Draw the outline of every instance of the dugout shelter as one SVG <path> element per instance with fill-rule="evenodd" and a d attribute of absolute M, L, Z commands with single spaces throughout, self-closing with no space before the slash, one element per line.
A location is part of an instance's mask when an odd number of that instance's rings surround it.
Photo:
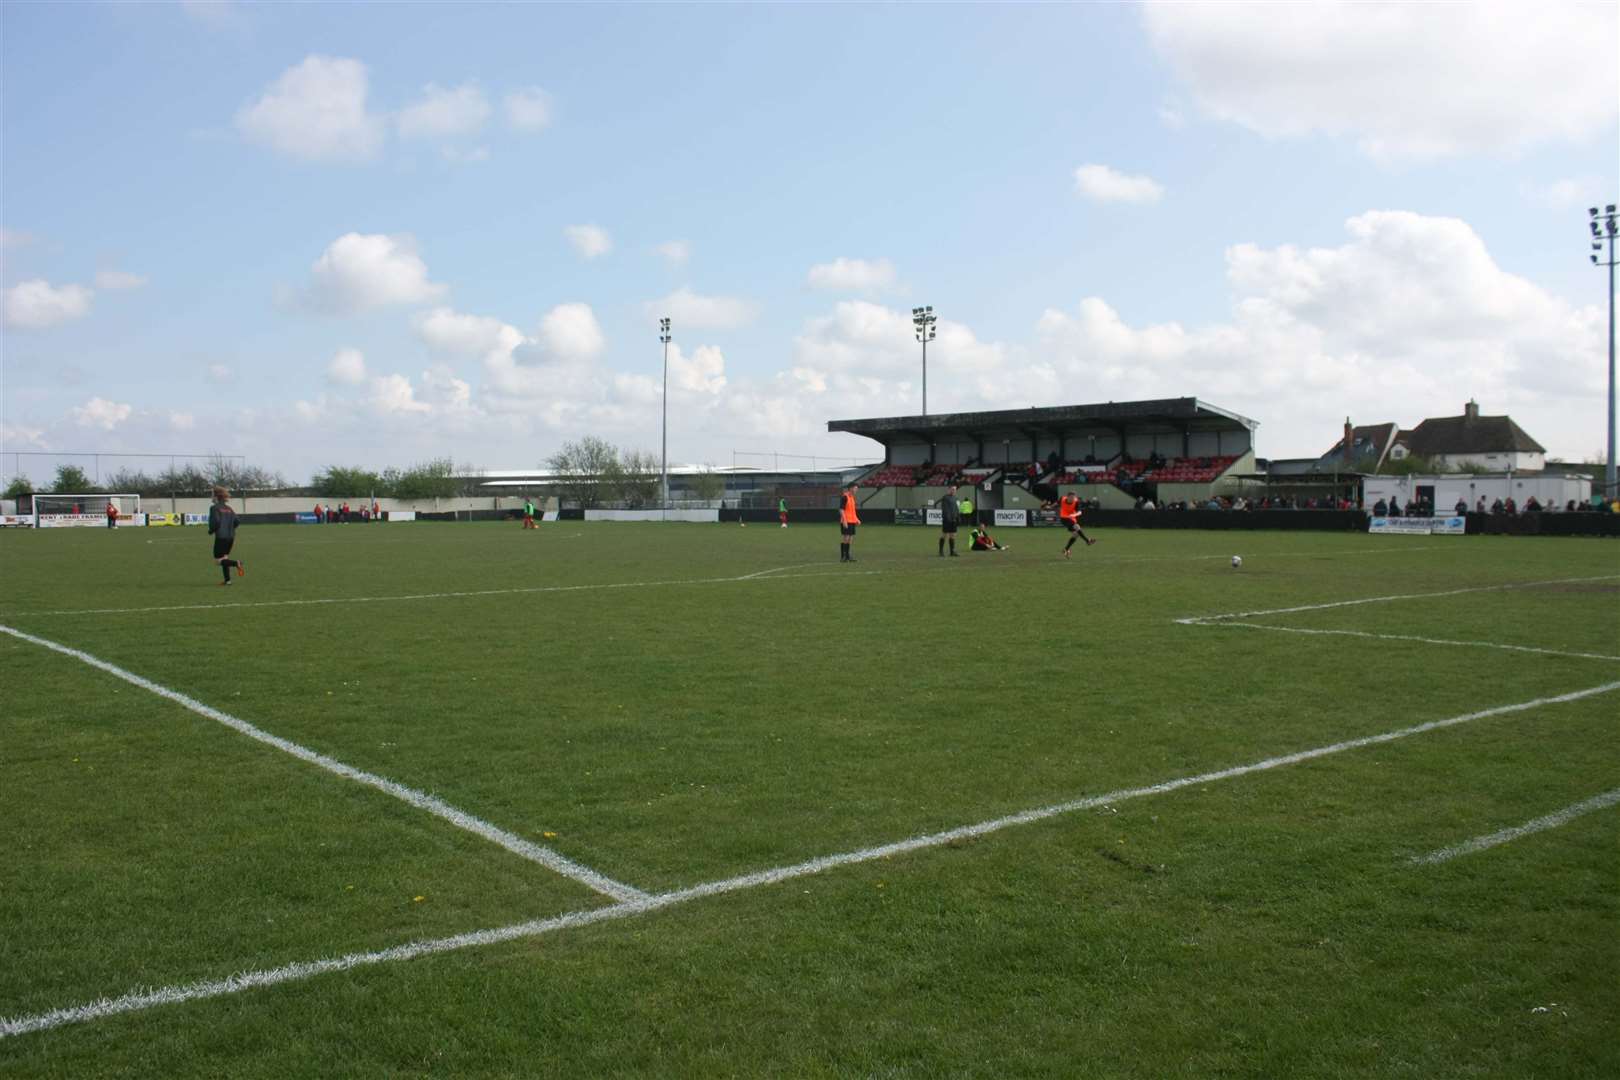
<path fill-rule="evenodd" d="M 1037 483 L 1075 492 L 1105 508 L 1129 508 L 1143 495 L 1162 501 L 1204 498 L 1236 487 L 1235 474 L 1253 471 L 1256 421 L 1192 397 L 1021 409 L 828 421 L 828 432 L 845 432 L 871 438 L 883 447 L 883 461 L 860 479 L 863 507 L 899 510 L 929 506 L 950 483 L 973 486 L 978 504 L 983 509 L 1018 508 L 1039 504 L 1028 489 Z"/>

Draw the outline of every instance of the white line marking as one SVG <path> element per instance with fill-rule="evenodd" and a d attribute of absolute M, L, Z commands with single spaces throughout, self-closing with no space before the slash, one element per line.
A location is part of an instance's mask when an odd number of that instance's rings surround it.
<path fill-rule="evenodd" d="M 1466 641 L 1428 638 L 1413 635 L 1385 634 L 1351 630 L 1312 629 L 1255 623 L 1224 621 L 1199 623 L 1193 625 L 1255 629 L 1309 635 L 1349 636 L 1382 640 L 1407 641 L 1434 645 L 1476 647 L 1576 658 L 1620 662 L 1620 656 L 1588 653 L 1483 641 Z"/>
<path fill-rule="evenodd" d="M 393 602 L 531 594 L 694 585 L 704 585 L 783 580 L 805 577 L 862 576 L 884 573 L 880 570 L 848 571 L 829 570 L 812 574 L 791 574 L 779 572 L 793 567 L 786 567 L 752 574 L 731 577 L 526 587 L 385 596 L 335 597 L 268 601 L 211 603 L 146 607 L 142 608 L 68 609 L 41 611 L 13 611 L 6 613 L 6 617 L 63 616 L 138 614 L 178 611 L 230 611 L 248 608 Z"/>
<path fill-rule="evenodd" d="M 0 624 L 1 632 L 78 660 L 140 688 L 174 702 L 195 713 L 341 777 L 367 785 L 495 843 L 509 851 L 619 901 L 645 900 L 646 893 L 608 878 L 549 849 L 533 843 L 456 808 L 431 795 L 356 768 L 258 728 L 252 724 L 84 652 Z"/>
<path fill-rule="evenodd" d="M 1537 819 L 1484 836 L 1477 837 L 1458 845 L 1438 850 L 1425 855 L 1412 857 L 1409 862 L 1416 865 L 1436 863 L 1505 843 L 1532 833 L 1558 827 L 1581 815 L 1620 803 L 1620 787 Z"/>
<path fill-rule="evenodd" d="M 1323 610 L 1343 607 L 1408 600 L 1418 600 L 1474 593 L 1538 587 L 1547 585 L 1578 584 L 1620 579 L 1620 575 L 1611 574 L 1589 577 L 1547 580 L 1463 588 L 1428 593 L 1391 595 L 1274 609 L 1179 618 L 1174 621 L 1183 625 L 1210 625 L 1219 621 Z"/>
<path fill-rule="evenodd" d="M 20 1017 L 0 1018 L 0 1039 L 157 1006 L 219 996 L 361 966 L 403 960 L 485 944 L 535 937 L 561 930 L 649 913 L 696 899 L 772 884 L 845 866 L 926 849 L 1073 812 L 1238 777 L 1487 718 L 1573 701 L 1620 689 L 1620 680 L 1578 691 L 1493 708 L 1271 758 L 1241 766 L 1060 803 L 946 831 L 742 875 L 653 896 L 645 896 L 603 908 L 399 946 L 384 950 L 242 973 L 226 979 L 178 985 Z"/>

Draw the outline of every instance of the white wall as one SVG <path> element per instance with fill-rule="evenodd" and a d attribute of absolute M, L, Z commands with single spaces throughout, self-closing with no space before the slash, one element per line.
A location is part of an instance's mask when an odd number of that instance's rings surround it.
<path fill-rule="evenodd" d="M 1435 491 L 1434 508 L 1437 513 L 1451 513 L 1459 497 L 1463 497 L 1472 511 L 1478 498 L 1483 497 L 1488 508 L 1495 499 L 1506 500 L 1510 495 L 1521 509 L 1533 494 L 1542 505 L 1556 506 L 1561 511 L 1571 498 L 1579 505 L 1590 501 L 1591 481 L 1584 477 L 1521 475 L 1516 473 L 1511 475 L 1442 474 L 1423 476 L 1384 476 L 1366 477 L 1363 487 L 1366 509 L 1381 499 L 1398 498 L 1403 508 L 1416 494 L 1417 487 L 1433 485 Z"/>

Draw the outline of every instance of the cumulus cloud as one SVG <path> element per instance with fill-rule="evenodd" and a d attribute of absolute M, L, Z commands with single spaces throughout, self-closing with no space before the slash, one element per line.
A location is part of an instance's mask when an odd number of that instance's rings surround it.
<path fill-rule="evenodd" d="M 1149 177 L 1126 175 L 1102 164 L 1087 164 L 1076 169 L 1074 175 L 1076 192 L 1094 201 L 1105 202 L 1152 203 L 1159 201 L 1163 194 L 1162 186 Z"/>
<path fill-rule="evenodd" d="M 679 267 L 684 265 L 690 257 L 690 247 L 686 241 L 676 240 L 658 245 L 654 250 L 657 255 L 662 258 L 672 267 Z"/>
<path fill-rule="evenodd" d="M 606 230 L 592 224 L 569 225 L 563 229 L 565 238 L 578 254 L 587 259 L 593 259 L 609 253 L 612 248 L 612 241 Z"/>
<path fill-rule="evenodd" d="M 520 331 L 496 318 L 458 313 L 449 307 L 440 307 L 418 315 L 412 322 L 413 331 L 419 339 L 437 352 L 463 358 L 484 358 L 495 354 L 510 357 L 514 349 L 526 342 Z"/>
<path fill-rule="evenodd" d="M 367 110 L 368 80 L 366 66 L 357 60 L 313 55 L 282 74 L 256 101 L 237 110 L 235 127 L 249 140 L 286 155 L 306 160 L 352 162 L 374 159 L 383 144 L 383 119 Z"/>
<path fill-rule="evenodd" d="M 44 329 L 84 317 L 89 313 L 93 290 L 74 284 L 55 286 L 42 279 L 29 279 L 4 291 L 4 320 L 6 326 L 17 329 Z"/>
<path fill-rule="evenodd" d="M 704 345 L 696 348 L 690 358 L 677 346 L 672 348 L 669 362 L 672 385 L 679 390 L 710 395 L 721 393 L 727 383 L 723 353 L 718 347 Z"/>
<path fill-rule="evenodd" d="M 542 318 L 537 335 L 538 344 L 549 356 L 567 361 L 583 361 L 595 359 L 605 348 L 605 338 L 589 304 L 575 302 L 557 305 Z"/>
<path fill-rule="evenodd" d="M 1087 297 L 1072 311 L 1048 310 L 1037 324 L 1038 341 L 1080 401 L 1194 394 L 1262 421 L 1262 455 L 1316 455 L 1331 445 L 1346 413 L 1357 423 L 1395 422 L 1410 427 L 1426 417 L 1458 415 L 1470 396 L 1490 412 L 1506 412 L 1555 452 L 1578 416 L 1595 417 L 1563 452 L 1583 454 L 1598 424 L 1589 402 L 1603 396 L 1603 316 L 1595 307 L 1577 308 L 1496 265 L 1478 235 L 1463 221 L 1399 211 L 1372 211 L 1347 221 L 1348 242 L 1333 248 L 1233 246 L 1227 251 L 1227 273 L 1233 292 L 1232 320 L 1194 329 L 1175 323 L 1133 327 L 1101 297 Z"/>
<path fill-rule="evenodd" d="M 312 282 L 305 293 L 306 303 L 317 310 L 338 314 L 350 314 L 390 305 L 423 303 L 438 299 L 447 287 L 428 281 L 426 265 L 416 252 L 414 239 L 407 235 L 366 235 L 350 233 L 335 240 L 312 265 Z"/>
<path fill-rule="evenodd" d="M 482 130 L 492 112 L 492 108 L 480 87 L 472 80 L 456 88 L 446 88 L 430 83 L 424 86 L 420 99 L 401 110 L 395 121 L 402 138 L 453 138 L 475 135 Z"/>
<path fill-rule="evenodd" d="M 354 348 L 343 348 L 338 351 L 329 362 L 327 369 L 327 378 L 329 382 L 342 385 L 358 385 L 366 380 L 366 366 L 363 352 Z"/>
<path fill-rule="evenodd" d="M 228 383 L 234 379 L 235 373 L 231 367 L 222 363 L 213 363 L 208 366 L 207 371 L 208 378 L 217 383 Z"/>
<path fill-rule="evenodd" d="M 549 126 L 551 119 L 551 104 L 549 95 L 537 87 L 529 87 L 507 93 L 504 101 L 509 125 L 516 130 L 526 132 L 538 132 Z"/>
<path fill-rule="evenodd" d="M 72 408 L 71 412 L 79 426 L 99 428 L 109 432 L 126 421 L 134 411 L 132 405 L 114 402 L 97 396 L 91 399 L 83 405 Z"/>
<path fill-rule="evenodd" d="M 893 265 L 888 259 L 868 260 L 839 257 L 832 262 L 812 266 L 808 274 L 808 284 L 814 289 L 866 293 L 890 288 L 894 284 L 895 272 Z"/>
<path fill-rule="evenodd" d="M 751 321 L 755 315 L 754 305 L 740 298 L 725 296 L 705 296 L 684 287 L 662 298 L 643 305 L 643 309 L 649 319 L 671 317 L 677 330 L 690 329 L 735 329 Z"/>
<path fill-rule="evenodd" d="M 119 270 L 101 270 L 95 275 L 94 282 L 98 288 L 111 291 L 127 290 L 141 287 L 147 284 L 148 279 L 143 276 Z"/>
<path fill-rule="evenodd" d="M 430 412 L 432 408 L 428 403 L 416 400 L 415 391 L 409 379 L 402 374 L 389 374 L 372 379 L 366 403 L 381 414 L 405 414 Z"/>
<path fill-rule="evenodd" d="M 1584 140 L 1611 131 L 1619 108 L 1609 65 L 1576 59 L 1570 50 L 1581 41 L 1613 43 L 1617 35 L 1617 6 L 1560 3 L 1382 4 L 1323 2 L 1308 4 L 1146 4 L 1139 9 L 1150 40 L 1206 112 L 1271 137 L 1297 137 L 1317 132 L 1355 137 L 1364 152 L 1379 159 L 1421 159 L 1468 152 L 1510 153 L 1546 141 Z"/>

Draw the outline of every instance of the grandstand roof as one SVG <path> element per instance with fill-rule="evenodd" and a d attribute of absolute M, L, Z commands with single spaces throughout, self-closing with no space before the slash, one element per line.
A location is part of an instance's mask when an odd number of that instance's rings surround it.
<path fill-rule="evenodd" d="M 1050 435 L 1103 430 L 1122 432 L 1163 431 L 1256 430 L 1258 422 L 1191 397 L 1127 402 L 1117 402 L 1037 408 L 828 421 L 828 432 L 846 432 L 868 437 L 883 443 L 910 441 L 931 442 L 952 437 L 999 438 L 1009 435 Z"/>

